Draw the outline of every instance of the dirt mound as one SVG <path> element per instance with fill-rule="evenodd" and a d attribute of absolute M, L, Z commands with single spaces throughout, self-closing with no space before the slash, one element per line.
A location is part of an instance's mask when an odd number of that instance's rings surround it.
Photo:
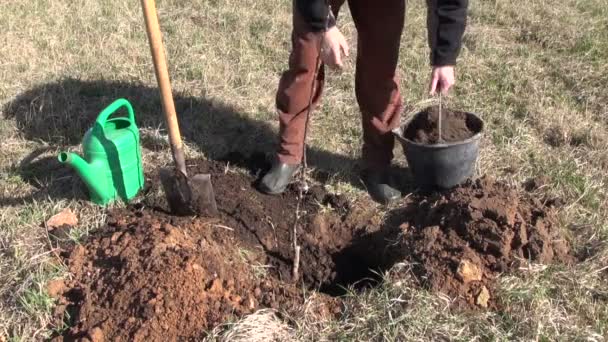
<path fill-rule="evenodd" d="M 414 271 L 426 287 L 446 294 L 455 299 L 458 304 L 466 306 L 476 305 L 486 307 L 495 302 L 492 293 L 494 280 L 502 273 L 515 269 L 526 261 L 544 264 L 572 261 L 567 242 L 559 237 L 551 210 L 535 199 L 520 195 L 512 188 L 487 178 L 470 182 L 445 193 L 437 193 L 425 198 L 413 199 L 408 206 L 393 213 L 393 218 L 404 236 L 401 246 L 415 266 Z"/>
<path fill-rule="evenodd" d="M 472 137 L 481 131 L 482 127 L 480 122 L 467 113 L 443 108 L 442 111 L 442 139 L 446 142 L 454 142 L 463 141 Z M 417 115 L 407 127 L 404 136 L 408 139 L 415 142 L 425 144 L 434 144 L 438 142 L 438 125 L 439 111 L 438 106 L 433 106 L 427 108 Z"/>
<path fill-rule="evenodd" d="M 70 257 L 70 271 L 76 275 L 80 295 L 73 293 L 78 299 L 77 325 L 70 335 L 77 337 L 89 335 L 93 329 L 100 328 L 107 340 L 157 340 L 164 336 L 195 337 L 207 329 L 232 317 L 250 313 L 260 306 L 275 307 L 300 299 L 295 292 L 278 297 L 273 295 L 277 291 L 289 292 L 271 280 L 266 281 L 260 277 L 256 277 L 247 263 L 256 263 L 255 255 L 246 261 L 234 259 L 239 256 L 234 239 L 213 221 L 180 220 L 157 214 L 153 216 L 147 210 L 137 211 L 118 211 L 111 213 L 106 227 L 85 245 L 74 249 Z"/>
<path fill-rule="evenodd" d="M 265 196 L 252 188 L 253 177 L 230 169 L 230 164 L 195 161 L 191 173 L 210 172 L 213 176 L 213 183 L 221 213 L 219 218 L 176 217 L 165 213 L 165 202 L 157 174 L 151 174 L 142 203 L 129 208 L 110 212 L 106 226 L 92 234 L 84 245 L 75 247 L 66 258 L 74 277 L 56 315 L 61 318 L 65 309 L 70 313 L 72 328 L 64 334 L 68 339 L 101 336 L 108 340 L 161 340 L 168 335 L 182 339 L 196 339 L 219 324 L 242 316 L 261 308 L 273 308 L 297 315 L 305 298 L 300 285 L 291 282 L 293 252 L 291 235 L 297 198 L 295 190 L 291 189 L 282 196 Z M 366 277 L 375 265 L 358 264 L 338 270 L 333 256 L 347 247 L 355 233 L 379 225 L 370 221 L 374 216 L 370 211 L 353 207 L 342 197 L 328 194 L 321 187 L 313 187 L 303 200 L 298 242 L 302 246 L 300 279 L 308 289 L 324 289 L 338 293 L 341 288 Z M 319 296 L 318 314 L 323 316 L 339 314 L 341 302 L 328 296 Z"/>

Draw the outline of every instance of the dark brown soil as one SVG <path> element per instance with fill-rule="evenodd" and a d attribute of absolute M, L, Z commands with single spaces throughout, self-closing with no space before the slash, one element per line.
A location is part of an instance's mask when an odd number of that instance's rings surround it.
<path fill-rule="evenodd" d="M 456 142 L 463 141 L 472 137 L 481 131 L 481 123 L 473 118 L 468 114 L 464 112 L 451 110 L 447 108 L 442 108 L 442 139 L 446 142 Z M 439 113 L 438 106 L 435 106 L 427 108 L 417 115 L 407 127 L 404 134 L 406 138 L 412 141 L 423 144 L 434 144 L 438 143 L 439 134 L 438 133 L 438 123 Z"/>
<path fill-rule="evenodd" d="M 294 284 L 291 277 L 293 254 L 291 234 L 298 194 L 293 188 L 280 196 L 265 196 L 252 187 L 253 177 L 230 169 L 230 164 L 219 162 L 191 161 L 190 173 L 211 173 L 220 213 L 218 218 L 177 217 L 165 213 L 165 201 L 156 172 L 151 174 L 141 202 L 128 208 L 110 211 L 106 225 L 90 236 L 86 242 L 66 253 L 66 261 L 75 277 L 57 289 L 64 294 L 56 311 L 57 320 L 64 320 L 68 311 L 70 329 L 56 339 L 102 341 L 148 341 L 164 340 L 169 336 L 182 340 L 196 340 L 218 325 L 263 308 L 275 308 L 296 318 L 301 313 L 305 290 L 319 290 L 317 315 L 332 318 L 341 313 L 341 299 L 331 296 L 345 293 L 344 288 L 351 285 L 360 290 L 376 284 L 379 280 L 374 271 L 384 271 L 401 261 L 414 261 L 416 274 L 424 286 L 454 297 L 457 304 L 466 306 L 477 305 L 485 285 L 490 306 L 494 303 L 493 282 L 500 272 L 512 270 L 519 258 L 545 263 L 568 260 L 566 244 L 558 239 L 549 211 L 536 201 L 519 197 L 514 190 L 489 180 L 464 185 L 447 193 L 415 196 L 403 207 L 383 216 L 365 199 L 352 203 L 343 197 L 328 194 L 320 187 L 313 187 L 303 200 L 298 240 L 302 250 L 298 283 Z M 250 172 L 259 173 L 256 165 Z"/>
<path fill-rule="evenodd" d="M 573 262 L 567 242 L 561 238 L 556 228 L 552 210 L 535 199 L 525 195 L 520 195 L 513 189 L 487 178 L 468 183 L 443 194 L 437 193 L 425 198 L 414 198 L 408 206 L 393 212 L 391 220 L 404 236 L 400 247 L 415 264 L 414 272 L 427 288 L 447 294 L 461 306 L 490 306 L 496 303 L 493 293 L 493 282 L 501 273 L 512 271 L 528 261 L 543 264 Z"/>

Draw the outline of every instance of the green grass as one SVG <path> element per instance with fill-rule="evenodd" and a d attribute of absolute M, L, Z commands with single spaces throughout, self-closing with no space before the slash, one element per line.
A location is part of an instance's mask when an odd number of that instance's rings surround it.
<path fill-rule="evenodd" d="M 27 314 L 32 315 L 40 314 L 41 313 L 46 315 L 50 314 L 55 302 L 48 294 L 45 289 L 46 283 L 41 278 L 41 281 L 35 283 L 32 287 L 25 290 L 22 295 L 19 296 L 19 303 L 22 308 Z"/>
<path fill-rule="evenodd" d="M 487 125 L 479 162 L 480 172 L 514 183 L 536 176 L 548 176 L 549 184 L 540 192 L 562 198 L 566 203 L 559 213 L 564 231 L 578 251 L 588 251 L 589 258 L 574 268 L 540 267 L 500 278 L 498 292 L 505 305 L 496 312 L 455 313 L 445 310 L 445 299 L 419 289 L 412 279 L 393 280 L 363 295 L 347 298 L 348 312 L 342 320 L 314 322 L 299 317 L 293 331 L 285 328 L 284 334 L 310 340 L 536 340 L 572 340 L 599 341 L 608 337 L 608 204 L 606 187 L 608 182 L 608 91 L 608 3 L 604 0 L 567 0 L 554 5 L 538 0 L 495 0 L 472 2 L 465 42 L 457 70 L 458 83 L 448 104 L 481 114 Z M 54 161 L 58 150 L 78 150 L 83 134 L 97 114 L 115 98 L 124 96 L 133 101 L 144 142 L 145 168 L 170 162 L 156 86 L 139 3 L 122 1 L 5 0 L 0 3 L 0 24 L 3 40 L 0 51 L 0 335 L 11 341 L 40 339 L 50 333 L 48 325 L 53 304 L 44 291 L 46 281 L 67 271 L 55 268 L 41 223 L 66 206 L 76 211 L 81 222 L 70 238 L 78 241 L 104 221 L 104 212 L 84 200 L 82 185 L 74 174 Z M 158 5 L 177 106 L 187 143 L 187 153 L 214 157 L 236 148 L 246 153 L 256 150 L 270 151 L 274 147 L 277 125 L 273 100 L 278 80 L 287 63 L 290 45 L 291 6 L 288 1 L 190 1 L 162 0 Z M 365 195 L 345 180 L 356 165 L 361 142 L 360 118 L 354 94 L 354 60 L 352 56 L 343 72 L 330 72 L 322 105 L 313 117 L 310 139 L 312 166 L 333 171 L 332 188 L 353 196 Z M 401 84 L 409 115 L 429 103 L 426 90 L 429 74 L 424 1 L 410 1 L 400 57 Z M 355 51 L 356 32 L 346 6 L 340 15 L 340 26 Z M 219 332 L 211 338 L 249 336 L 237 325 L 227 327 L 232 335 Z M 252 318 L 242 324 L 251 333 L 259 322 Z M 397 164 L 405 161 L 397 148 Z"/>

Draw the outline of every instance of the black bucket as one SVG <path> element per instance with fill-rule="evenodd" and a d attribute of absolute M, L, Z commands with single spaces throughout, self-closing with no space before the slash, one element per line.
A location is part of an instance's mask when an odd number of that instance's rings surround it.
<path fill-rule="evenodd" d="M 473 175 L 479 150 L 479 142 L 483 132 L 484 124 L 482 120 L 476 115 L 471 113 L 465 113 L 468 117 L 467 120 L 472 120 L 479 129 L 471 138 L 462 141 L 446 143 L 428 144 L 417 143 L 406 138 L 404 135 L 408 126 L 418 115 L 424 114 L 422 112 L 417 114 L 405 124 L 393 131 L 393 133 L 401 144 L 408 163 L 416 183 L 422 188 L 438 188 L 449 189 L 464 182 Z"/>

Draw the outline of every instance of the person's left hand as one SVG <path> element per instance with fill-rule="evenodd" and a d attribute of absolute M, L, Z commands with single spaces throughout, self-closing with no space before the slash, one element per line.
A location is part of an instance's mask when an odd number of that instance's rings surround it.
<path fill-rule="evenodd" d="M 455 84 L 454 66 L 440 66 L 438 67 L 433 67 L 431 76 L 430 89 L 430 95 L 435 95 L 438 91 L 442 93 L 442 95 L 447 95 L 451 87 Z"/>

